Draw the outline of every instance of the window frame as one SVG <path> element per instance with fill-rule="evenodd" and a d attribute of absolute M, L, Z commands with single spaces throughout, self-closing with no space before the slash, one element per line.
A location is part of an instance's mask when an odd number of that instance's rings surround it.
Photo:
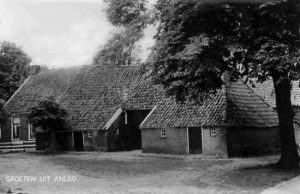
<path fill-rule="evenodd" d="M 161 129 L 160 134 L 161 139 L 162 138 L 166 138 L 166 130 L 165 129 Z"/>
<path fill-rule="evenodd" d="M 21 120 L 20 116 L 16 116 L 12 117 L 12 140 L 20 140 L 20 132 L 21 124 Z M 15 122 L 15 118 L 16 119 L 19 118 L 19 122 L 17 122 L 19 123 Z M 15 133 L 16 131 L 19 133 L 16 135 L 19 135 L 15 137 Z M 17 129 L 17 128 L 18 126 L 18 130 L 15 129 Z"/>
<path fill-rule="evenodd" d="M 210 129 L 210 136 L 213 137 L 217 136 L 216 129 Z"/>
<path fill-rule="evenodd" d="M 87 133 L 87 137 L 90 139 L 92 139 L 94 135 L 93 132 L 94 131 L 88 131 Z"/>

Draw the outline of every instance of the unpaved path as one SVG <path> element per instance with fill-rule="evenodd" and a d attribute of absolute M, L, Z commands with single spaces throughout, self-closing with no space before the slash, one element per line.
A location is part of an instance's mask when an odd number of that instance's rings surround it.
<path fill-rule="evenodd" d="M 166 158 L 144 155 L 136 152 L 103 153 L 91 152 L 89 153 L 73 153 L 51 156 L 25 153 L 5 154 L 0 154 L 0 194 L 9 191 L 16 193 L 126 193 L 165 193 L 163 194 L 183 193 L 258 193 L 276 184 L 289 179 L 298 175 L 298 172 L 287 172 L 269 168 L 264 165 L 277 161 L 277 157 L 272 157 L 245 159 L 224 159 L 226 160 L 187 158 L 183 157 L 179 158 L 174 157 Z M 28 182 L 24 181 L 20 182 L 12 182 L 8 178 L 13 177 L 24 176 L 37 177 L 36 181 Z M 77 177 L 70 182 L 58 181 L 54 179 L 62 176 Z M 46 176 L 50 177 L 49 181 L 41 182 L 40 178 L 45 179 Z"/>

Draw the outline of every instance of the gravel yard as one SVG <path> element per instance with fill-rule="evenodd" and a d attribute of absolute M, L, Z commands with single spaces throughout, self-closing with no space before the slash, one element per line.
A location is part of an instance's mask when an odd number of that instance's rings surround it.
<path fill-rule="evenodd" d="M 80 153 L 74 152 L 52 156 L 32 153 L 22 153 L 0 154 L 0 193 L 83 193 L 175 193 L 259 193 L 265 189 L 297 176 L 299 172 L 292 171 L 288 172 L 273 168 L 267 165 L 278 160 L 277 156 L 254 158 L 232 159 L 207 159 L 199 157 L 183 156 L 149 155 L 140 153 L 139 151 L 131 152 L 106 153 L 92 152 L 84 152 Z"/>

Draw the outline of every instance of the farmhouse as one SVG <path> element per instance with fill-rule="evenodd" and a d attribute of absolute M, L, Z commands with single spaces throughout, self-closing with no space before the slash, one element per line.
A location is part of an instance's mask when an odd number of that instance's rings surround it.
<path fill-rule="evenodd" d="M 155 85 L 141 74 L 141 68 L 137 66 L 86 66 L 60 100 L 61 105 L 69 111 L 73 134 L 73 144 L 75 150 L 94 150 L 109 151 L 141 149 L 145 152 L 179 153 L 183 154 L 192 153 L 217 154 L 228 156 L 267 153 L 276 151 L 278 144 L 278 124 L 276 112 L 246 85 L 240 81 L 234 83 L 229 82 L 220 89 L 216 95 L 204 102 L 203 106 L 196 106 L 191 103 L 179 104 L 173 99 L 165 96 L 162 86 Z"/>
<path fill-rule="evenodd" d="M 47 71 L 38 73 L 39 67 L 34 65 L 31 69 L 31 74 L 15 93 L 6 103 L 4 106 L 4 110 L 10 115 L 9 119 L 6 122 L 2 129 L 2 134 L 0 140 L 0 149 L 14 148 L 22 148 L 22 150 L 28 148 L 35 148 L 35 135 L 34 131 L 32 127 L 29 123 L 27 118 L 32 108 L 37 106 L 39 102 L 50 97 L 55 98 L 53 99 L 58 100 L 67 89 L 74 79 L 79 72 L 81 68 L 60 69 Z"/>
<path fill-rule="evenodd" d="M 38 101 L 52 96 L 68 111 L 71 130 L 62 133 L 57 137 L 64 145 L 63 149 L 80 151 L 84 150 L 113 151 L 141 149 L 145 152 L 191 154 L 201 153 L 206 154 L 216 154 L 226 156 L 260 154 L 273 152 L 277 150 L 278 142 L 278 124 L 276 112 L 248 86 L 241 81 L 235 82 L 227 82 L 215 95 L 208 99 L 201 105 L 196 105 L 191 102 L 179 103 L 172 98 L 166 96 L 163 87 L 159 85 L 154 85 L 151 79 L 142 74 L 142 68 L 138 66 L 106 66 L 95 65 L 91 66 L 85 66 L 80 69 L 68 69 L 45 72 L 30 76 L 22 86 L 6 104 L 5 108 L 11 115 L 11 121 L 6 123 L 9 127 L 3 140 L 10 141 L 28 141 L 35 138 L 31 127 L 28 123 L 27 116 L 31 109 L 37 105 Z M 46 134 L 36 133 L 36 150 L 43 150 L 45 146 L 45 140 Z"/>

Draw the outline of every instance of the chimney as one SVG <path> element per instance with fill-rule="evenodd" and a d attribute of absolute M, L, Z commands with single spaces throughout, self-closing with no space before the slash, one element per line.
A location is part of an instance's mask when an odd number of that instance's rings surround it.
<path fill-rule="evenodd" d="M 34 66 L 30 66 L 29 75 L 35 75 L 39 73 L 40 71 L 40 66 L 38 65 L 32 65 Z"/>

